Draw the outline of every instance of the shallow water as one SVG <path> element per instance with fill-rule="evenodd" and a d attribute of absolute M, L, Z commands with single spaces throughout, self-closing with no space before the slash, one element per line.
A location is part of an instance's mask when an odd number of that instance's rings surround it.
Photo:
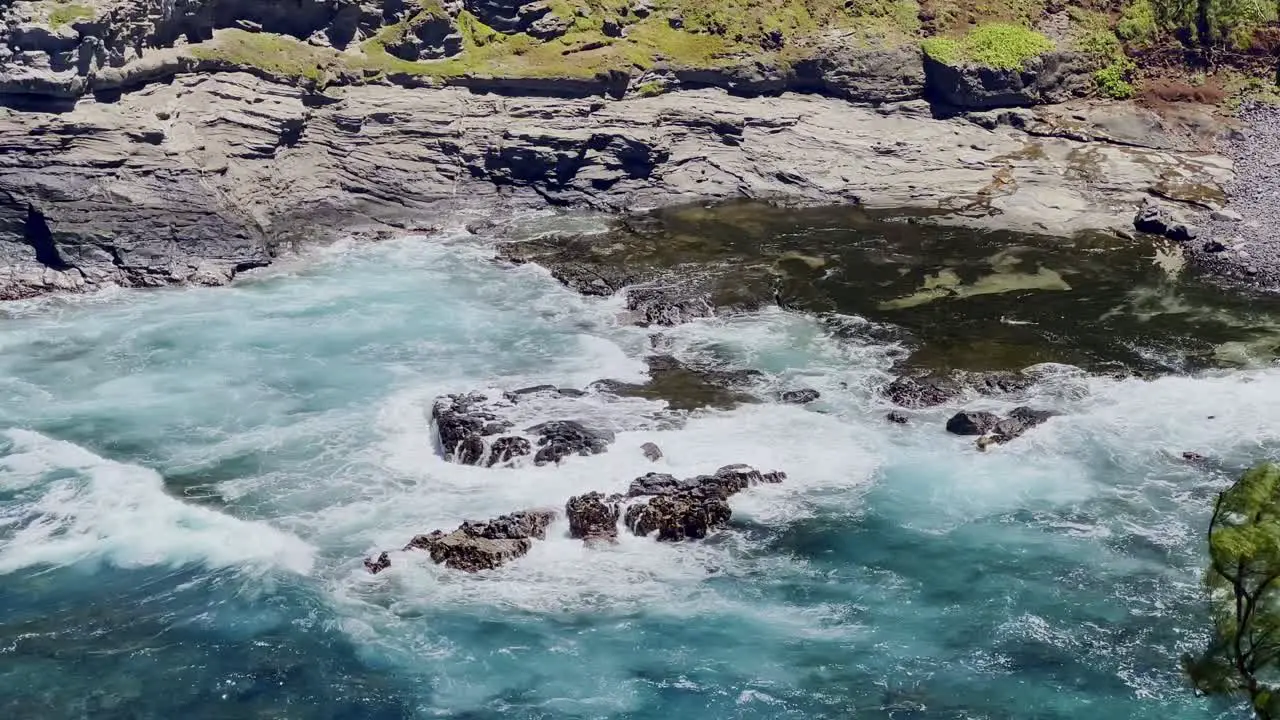
<path fill-rule="evenodd" d="M 7 305 L 0 339 L 0 716 L 19 718 L 1080 718 L 1205 718 L 1241 715 L 1190 694 L 1178 676 L 1177 657 L 1203 640 L 1205 627 L 1199 582 L 1207 502 L 1236 469 L 1280 451 L 1280 369 L 1267 365 L 1142 381 L 1083 377 L 1064 369 L 1040 386 L 1035 403 L 1064 413 L 1011 445 L 984 454 L 940 429 L 951 407 L 918 413 L 905 428 L 883 422 L 886 405 L 874 392 L 904 348 L 860 333 L 833 332 L 830 320 L 777 308 L 670 328 L 663 341 L 682 357 L 709 355 L 768 372 L 765 388 L 816 387 L 824 397 L 806 408 L 765 403 L 700 412 L 681 429 L 626 430 L 608 453 L 551 467 L 490 470 L 451 465 L 437 457 L 423 412 L 437 394 L 480 387 L 643 379 L 648 332 L 617 324 L 621 301 L 579 298 L 536 267 L 501 267 L 478 239 L 449 235 L 332 249 L 309 261 L 248 278 L 231 288 L 115 293 Z M 558 505 L 577 491 L 621 489 L 652 466 L 638 450 L 648 440 L 666 452 L 658 470 L 684 477 L 736 461 L 789 472 L 788 482 L 735 496 L 733 528 L 704 542 L 669 546 L 625 535 L 616 547 L 589 549 L 568 538 L 563 520 L 527 556 L 497 571 L 471 575 L 406 561 L 370 577 L 360 558 L 427 530 L 535 505 Z M 661 407 L 636 398 L 593 410 L 621 422 Z M 1201 312 L 1197 285 L 1157 285 L 1168 299 Z M 1222 471 L 1190 467 L 1178 458 L 1187 449 L 1211 455 Z M 964 318 L 965 303 L 997 294 L 927 303 Z M 1217 340 L 1250 342 L 1257 324 Z M 1116 304 L 1100 291 L 1082 303 Z M 1071 287 L 1093 287 L 1081 270 Z"/>

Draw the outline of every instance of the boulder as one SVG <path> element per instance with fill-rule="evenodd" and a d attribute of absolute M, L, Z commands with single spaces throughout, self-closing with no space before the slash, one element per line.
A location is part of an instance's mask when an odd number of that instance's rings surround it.
<path fill-rule="evenodd" d="M 570 526 L 570 537 L 586 540 L 597 540 L 601 539 L 614 540 L 617 535 L 617 525 L 621 512 L 620 506 L 617 500 L 607 497 L 602 493 L 594 491 L 583 495 L 571 497 L 566 504 L 565 510 Z"/>
<path fill-rule="evenodd" d="M 1199 235 L 1199 229 L 1187 223 L 1170 210 L 1154 200 L 1147 198 L 1136 212 L 1134 219 L 1134 226 L 1137 231 L 1166 237 L 1177 242 L 1184 242 L 1196 239 Z"/>
<path fill-rule="evenodd" d="M 539 448 L 535 456 L 535 464 L 540 465 L 559 462 L 564 458 L 571 455 L 585 456 L 603 453 L 615 439 L 614 433 L 608 430 L 587 427 L 580 422 L 571 420 L 561 420 L 542 423 L 529 428 L 527 432 L 538 436 L 537 444 Z"/>
<path fill-rule="evenodd" d="M 659 446 L 652 442 L 646 442 L 641 445 L 641 450 L 644 456 L 649 460 L 655 462 L 663 457 L 663 454 Z"/>
<path fill-rule="evenodd" d="M 627 493 L 627 497 L 654 496 L 673 493 L 680 489 L 681 481 L 669 474 L 651 472 L 632 481 Z"/>
<path fill-rule="evenodd" d="M 528 510 L 501 516 L 487 522 L 465 522 L 449 534 L 439 530 L 414 537 L 404 549 L 409 550 L 417 549 L 426 550 L 433 561 L 451 568 L 472 572 L 495 568 L 528 552 L 534 539 L 545 539 L 546 529 L 555 517 L 554 512 L 543 510 Z"/>
<path fill-rule="evenodd" d="M 930 102 L 944 107 L 965 110 L 1026 106 L 1060 102 L 1092 92 L 1095 85 L 1091 74 L 1097 69 L 1095 61 L 1086 54 L 1066 51 L 1052 51 L 1026 61 L 1021 68 L 993 68 L 970 65 L 954 66 L 924 56 L 925 93 Z"/>
<path fill-rule="evenodd" d="M 391 563 L 388 552 L 382 552 L 374 559 L 364 559 L 364 565 L 371 574 L 376 574 L 390 567 Z"/>
<path fill-rule="evenodd" d="M 732 514 L 726 499 L 752 485 L 763 483 L 778 483 L 785 479 L 785 473 L 778 471 L 763 473 L 742 463 L 722 467 L 713 474 L 699 476 L 681 481 L 668 474 L 650 473 L 633 481 L 628 491 L 629 498 L 646 497 L 651 499 L 628 506 L 624 519 L 625 524 L 635 535 L 646 536 L 657 530 L 657 539 L 664 541 L 704 538 L 711 530 L 727 523 Z"/>
<path fill-rule="evenodd" d="M 479 464 L 485 455 L 486 445 L 483 437 L 500 433 L 511 427 L 485 406 L 489 399 L 486 395 L 479 393 L 445 395 L 434 401 L 431 415 L 445 459 L 462 464 Z"/>
<path fill-rule="evenodd" d="M 925 375 L 905 375 L 897 378 L 884 388 L 883 393 L 894 404 L 909 408 L 922 408 L 940 405 L 955 399 L 961 395 L 963 388 L 954 378 L 944 375 L 929 374 Z"/>
<path fill-rule="evenodd" d="M 515 458 L 529 455 L 532 451 L 532 444 L 528 439 L 520 436 L 504 436 L 498 438 L 492 443 L 486 463 L 489 468 L 498 465 L 509 465 Z"/>
<path fill-rule="evenodd" d="M 963 411 L 956 414 L 947 421 L 946 428 L 948 432 L 958 435 L 970 435 L 977 436 L 984 435 L 994 430 L 1001 420 L 996 414 L 984 411 Z"/>
<path fill-rule="evenodd" d="M 804 388 L 806 389 L 791 390 L 780 393 L 779 398 L 781 402 L 792 404 L 806 404 L 820 399 L 820 392 L 814 389 Z"/>
<path fill-rule="evenodd" d="M 644 503 L 633 505 L 626 510 L 625 523 L 634 535 L 645 536 L 655 532 L 659 541 L 675 541 L 705 538 L 711 530 L 724 526 L 731 517 L 731 509 L 723 498 L 699 496 L 685 491 L 673 494 L 657 496 Z"/>
<path fill-rule="evenodd" d="M 1020 406 L 1011 411 L 1008 417 L 1000 420 L 989 432 L 978 439 L 977 446 L 982 450 L 992 445 L 1005 443 L 1022 435 L 1029 430 L 1042 424 L 1055 415 L 1052 411 L 1031 409 L 1030 407 Z"/>
<path fill-rule="evenodd" d="M 907 424 L 909 421 L 908 417 L 903 413 L 899 411 L 891 411 L 886 414 L 886 419 L 890 422 L 896 424 Z"/>

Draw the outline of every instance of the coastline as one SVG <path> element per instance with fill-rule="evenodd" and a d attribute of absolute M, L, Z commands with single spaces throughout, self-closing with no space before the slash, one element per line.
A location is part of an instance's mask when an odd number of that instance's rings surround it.
<path fill-rule="evenodd" d="M 926 212 L 937 221 L 1063 236 L 1091 230 L 1127 236 L 1136 206 L 1153 195 L 1183 210 L 1218 207 L 1232 175 L 1231 160 L 1212 151 L 1218 130 L 1208 108 L 1187 107 L 1162 115 L 1130 103 L 1097 101 L 943 114 L 925 99 L 868 105 L 820 95 L 739 96 L 711 88 L 621 99 L 486 94 L 464 89 L 358 85 L 317 92 L 239 72 L 182 75 L 105 100 L 85 96 L 63 113 L 0 109 L 0 297 L 9 299 L 112 285 L 220 284 L 291 249 L 350 233 L 374 235 L 426 229 L 468 210 L 495 212 L 545 205 L 620 213 L 673 204 L 743 198 L 813 204 L 845 204 Z"/>

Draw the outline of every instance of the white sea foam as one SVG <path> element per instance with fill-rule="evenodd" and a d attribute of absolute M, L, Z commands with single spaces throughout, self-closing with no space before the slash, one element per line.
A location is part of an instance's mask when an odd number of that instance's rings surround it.
<path fill-rule="evenodd" d="M 0 526 L 4 539 L 0 546 L 0 574 L 36 565 L 66 565 L 99 560 L 123 567 L 201 563 L 213 567 L 244 566 L 274 567 L 305 574 L 311 570 L 313 550 L 303 541 L 264 523 L 243 521 L 213 510 L 183 502 L 164 494 L 160 475 L 143 467 L 110 461 L 72 443 L 54 440 L 35 432 L 15 429 L 2 433 L 10 447 L 8 454 L 0 458 L 0 489 L 18 498 L 0 506 Z"/>

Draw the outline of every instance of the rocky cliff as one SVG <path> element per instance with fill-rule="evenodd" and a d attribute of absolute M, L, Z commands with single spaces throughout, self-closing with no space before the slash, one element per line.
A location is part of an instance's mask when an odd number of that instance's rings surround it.
<path fill-rule="evenodd" d="M 0 298 L 115 284 L 221 283 L 243 268 L 261 265 L 303 240 L 364 228 L 437 225 L 469 209 L 536 204 L 625 210 L 672 202 L 748 196 L 921 208 L 964 222 L 983 222 L 1056 233 L 1127 226 L 1134 205 L 1149 193 L 1204 202 L 1229 175 L 1229 162 L 1197 150 L 1207 123 L 1200 115 L 1175 123 L 1135 108 L 1113 105 L 966 112 L 965 108 L 1026 104 L 1073 95 L 1070 58 L 1050 53 L 1033 59 L 1021 70 L 930 71 L 916 46 L 881 42 L 830 47 L 830 32 L 785 63 L 634 64 L 593 74 L 493 76 L 447 64 L 456 33 L 467 54 L 500 44 L 554 32 L 565 12 L 558 5 L 501 0 L 448 4 L 329 0 L 96 0 L 86 7 L 45 0 L 6 7 L 0 45 Z M 628 4 L 609 34 L 643 38 L 654 10 Z M 927 77 L 941 77 L 943 95 L 930 95 Z"/>

